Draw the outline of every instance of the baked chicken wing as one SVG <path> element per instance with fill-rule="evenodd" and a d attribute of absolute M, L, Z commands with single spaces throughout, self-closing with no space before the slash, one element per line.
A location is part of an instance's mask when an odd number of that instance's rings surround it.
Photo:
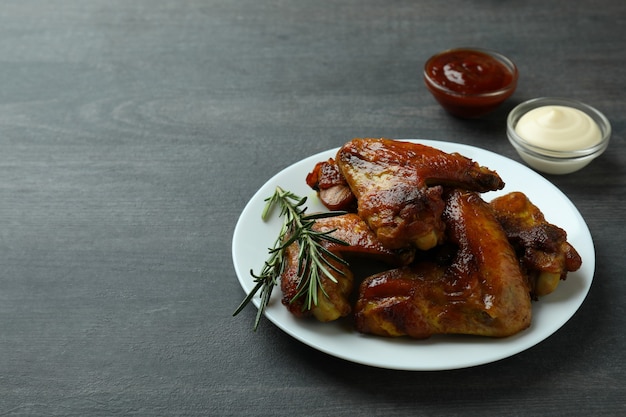
<path fill-rule="evenodd" d="M 441 217 L 444 207 L 442 196 L 444 186 L 452 186 L 480 192 L 504 188 L 504 184 L 497 173 L 479 165 L 470 159 L 456 153 L 450 154 L 421 144 L 385 139 L 368 139 L 356 138 L 345 144 L 337 153 L 336 162 L 349 187 L 357 199 L 358 213 L 367 223 L 384 245 L 391 248 L 399 248 L 413 245 L 424 250 L 432 248 L 443 241 L 444 226 Z"/>
<path fill-rule="evenodd" d="M 477 193 L 454 189 L 448 196 L 443 218 L 447 227 L 447 239 L 457 248 L 450 261 L 442 263 L 424 261 L 371 276 L 361 284 L 359 296 L 355 309 L 355 323 L 358 331 L 384 336 L 409 336 L 415 338 L 426 338 L 435 334 L 465 334 L 501 337 L 512 335 L 528 327 L 531 321 L 531 304 L 528 282 L 521 272 L 515 253 L 504 232 L 489 206 Z"/>
<path fill-rule="evenodd" d="M 282 302 L 291 313 L 299 317 L 308 316 L 313 316 L 320 321 L 327 322 L 343 317 L 351 313 L 352 309 L 349 299 L 353 289 L 353 272 L 345 265 L 333 260 L 328 260 L 344 274 L 331 271 L 337 282 L 334 282 L 327 277 L 322 277 L 322 285 L 317 294 L 318 303 L 310 309 L 306 309 L 304 300 L 296 297 L 300 289 L 301 279 L 298 275 L 299 249 L 298 243 L 293 243 L 285 250 L 285 267 L 281 276 Z M 323 241 L 324 247 L 334 254 L 342 257 L 347 255 L 362 256 L 396 266 L 409 264 L 414 258 L 414 250 L 391 250 L 384 247 L 378 240 L 362 219 L 355 214 L 345 214 L 337 216 L 318 219 L 315 223 L 314 230 L 322 232 L 333 231 L 332 236 L 347 243 L 345 246 L 327 241 Z"/>
<path fill-rule="evenodd" d="M 561 280 L 565 280 L 568 272 L 578 271 L 582 263 L 581 257 L 573 246 L 567 242 L 567 235 L 565 231 L 557 226 L 546 221 L 544 216 L 540 209 L 533 204 L 523 192 L 512 192 L 492 200 L 490 204 L 497 218 L 515 249 L 519 258 L 522 270 L 527 276 L 531 287 L 531 291 L 534 297 L 542 296 L 553 292 Z"/>

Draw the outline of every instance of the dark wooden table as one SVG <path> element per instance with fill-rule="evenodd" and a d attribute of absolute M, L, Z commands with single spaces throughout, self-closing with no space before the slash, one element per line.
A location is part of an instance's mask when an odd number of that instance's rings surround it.
<path fill-rule="evenodd" d="M 3 1 L 0 23 L 0 416 L 173 416 L 182 415 L 271 416 L 443 415 L 522 416 L 624 415 L 626 411 L 626 236 L 625 232 L 626 4 L 621 0 L 541 1 L 427 1 L 105 0 Z M 233 318 L 231 314 L 243 297 L 231 260 L 231 238 L 237 219 L 248 200 L 273 174 L 307 156 L 342 144 L 353 137 L 425 138 L 474 145 L 519 160 L 504 134 L 506 114 L 516 103 L 538 96 L 563 96 L 580 99 L 602 110 L 615 130 L 607 153 L 577 174 L 546 177 L 572 200 L 586 220 L 595 242 L 597 265 L 593 286 L 584 304 L 565 326 L 540 344 L 510 358 L 476 367 L 438 372 L 394 371 L 356 364 L 321 353 L 291 338 L 267 320 L 253 333 L 254 307 Z M 431 99 L 420 78 L 424 60 L 441 49 L 468 45 L 497 49 L 514 59 L 521 73 L 518 91 L 501 109 L 483 119 L 469 121 L 451 118 Z"/>

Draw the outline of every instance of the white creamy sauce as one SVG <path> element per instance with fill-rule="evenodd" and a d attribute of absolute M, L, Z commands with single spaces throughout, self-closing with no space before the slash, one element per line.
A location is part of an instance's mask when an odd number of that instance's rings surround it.
<path fill-rule="evenodd" d="M 546 149 L 556 151 L 571 151 L 588 148 L 600 142 L 602 138 L 601 130 L 594 120 L 582 111 L 571 107 L 554 105 L 549 105 L 536 108 L 528 112 L 521 117 L 515 127 L 516 133 L 530 144 Z"/>

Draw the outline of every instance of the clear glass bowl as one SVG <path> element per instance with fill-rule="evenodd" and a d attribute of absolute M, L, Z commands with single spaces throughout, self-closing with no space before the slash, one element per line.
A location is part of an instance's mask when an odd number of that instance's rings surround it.
<path fill-rule="evenodd" d="M 524 102 L 515 107 L 509 114 L 507 118 L 507 137 L 521 158 L 530 166 L 540 172 L 559 175 L 571 173 L 582 169 L 606 150 L 611 136 L 611 125 L 607 118 L 595 108 L 574 99 L 546 97 L 541 97 Z M 599 127 L 601 134 L 600 142 L 590 147 L 566 151 L 561 151 L 544 148 L 528 142 L 516 133 L 515 128 L 521 117 L 528 112 L 536 108 L 551 105 L 571 107 L 586 113 Z"/>

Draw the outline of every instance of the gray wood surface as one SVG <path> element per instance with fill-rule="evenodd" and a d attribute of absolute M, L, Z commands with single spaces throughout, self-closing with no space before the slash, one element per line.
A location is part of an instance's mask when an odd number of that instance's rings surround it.
<path fill-rule="evenodd" d="M 0 415 L 5 416 L 295 416 L 417 415 L 422 416 L 558 416 L 623 415 L 626 411 L 625 218 L 626 3 L 621 0 L 541 1 L 450 0 L 446 1 L 164 0 L 0 1 Z M 356 136 L 435 139 L 470 144 L 519 160 L 504 135 L 506 113 L 518 102 L 543 95 L 578 98 L 604 111 L 615 129 L 608 153 L 577 174 L 547 178 L 566 193 L 585 217 L 594 239 L 598 264 L 591 292 L 578 313 L 556 334 L 525 352 L 495 363 L 462 370 L 420 373 L 378 369 L 339 360 L 299 343 L 266 321 L 256 333 L 251 330 L 255 309 L 230 317 L 244 294 L 237 281 L 231 259 L 231 236 L 240 212 L 257 189 L 279 170 L 313 153 L 335 147 Z M 424 60 L 441 49 L 467 45 L 497 49 L 514 59 L 521 73 L 517 92 L 500 110 L 480 120 L 464 121 L 447 116 L 428 94 L 420 78 Z"/>

